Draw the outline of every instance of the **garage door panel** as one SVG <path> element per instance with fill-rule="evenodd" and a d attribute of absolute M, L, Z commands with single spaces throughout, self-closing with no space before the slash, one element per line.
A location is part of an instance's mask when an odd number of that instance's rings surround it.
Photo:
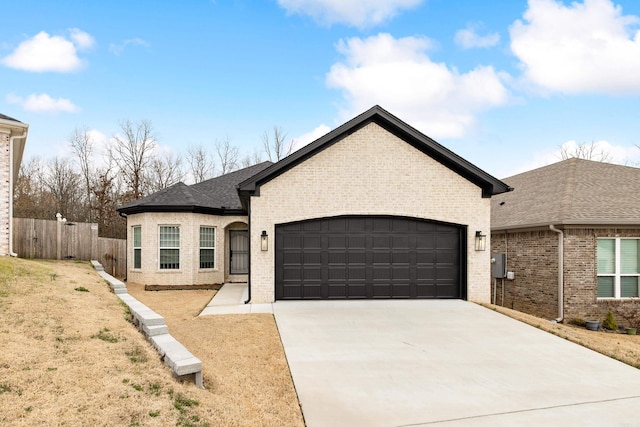
<path fill-rule="evenodd" d="M 462 227 L 409 218 L 365 216 L 326 218 L 294 224 L 276 225 L 276 299 L 422 298 L 461 298 L 462 294 L 460 267 L 464 254 L 460 247 Z"/>

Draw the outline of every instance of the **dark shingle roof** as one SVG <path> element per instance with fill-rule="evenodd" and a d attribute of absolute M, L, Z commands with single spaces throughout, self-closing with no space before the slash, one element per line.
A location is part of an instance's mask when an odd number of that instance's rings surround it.
<path fill-rule="evenodd" d="M 509 186 L 514 187 L 514 191 L 496 196 L 491 200 L 491 230 L 539 227 L 551 224 L 558 225 L 640 225 L 640 169 L 631 167 L 573 158 L 504 179 Z"/>
<path fill-rule="evenodd" d="M 118 212 L 129 214 L 145 212 L 191 212 L 217 214 L 235 214 L 243 212 L 236 188 L 239 183 L 270 166 L 272 162 L 264 162 L 259 164 L 223 175 L 200 183 L 189 186 L 181 182 L 126 205 L 118 208 Z"/>
<path fill-rule="evenodd" d="M 237 189 L 238 184 L 246 180 L 272 165 L 270 161 L 266 161 L 261 163 L 239 170 L 211 179 L 193 185 L 192 188 L 200 192 L 208 195 L 216 206 L 223 206 L 227 208 L 238 209 L 242 209 Z"/>

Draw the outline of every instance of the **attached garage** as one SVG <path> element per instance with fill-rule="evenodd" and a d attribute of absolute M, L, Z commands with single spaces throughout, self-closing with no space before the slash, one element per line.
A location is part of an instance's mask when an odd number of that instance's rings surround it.
<path fill-rule="evenodd" d="M 238 193 L 249 216 L 249 300 L 253 303 L 269 303 L 279 300 L 372 299 L 465 299 L 490 302 L 490 253 L 475 249 L 475 236 L 486 236 L 490 227 L 490 197 L 511 190 L 508 186 L 442 146 L 381 108 L 376 106 L 238 185 Z"/>
<path fill-rule="evenodd" d="M 340 216 L 275 225 L 276 239 L 276 300 L 319 299 L 451 298 L 465 298 L 466 284 L 463 280 L 466 276 L 462 270 L 465 257 L 466 230 L 459 226 L 413 218 L 386 216 Z"/>

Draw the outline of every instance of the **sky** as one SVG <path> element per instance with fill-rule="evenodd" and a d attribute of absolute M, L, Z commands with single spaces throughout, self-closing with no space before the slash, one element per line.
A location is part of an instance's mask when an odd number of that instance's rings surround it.
<path fill-rule="evenodd" d="M 188 147 L 200 145 L 212 149 L 215 143 L 227 139 L 246 156 L 262 148 L 262 135 L 278 125 L 299 148 L 377 104 L 493 176 L 503 178 L 560 160 L 561 147 L 570 150 L 578 144 L 592 144 L 610 154 L 612 162 L 640 166 L 640 39 L 640 3 L 636 0 L 587 0 L 571 2 L 558 0 L 353 0 L 198 0 L 76 1 L 23 0 L 3 3 L 3 23 L 0 27 L 0 112 L 30 125 L 24 161 L 38 155 L 46 159 L 70 154 L 68 139 L 75 128 L 88 129 L 100 148 L 119 132 L 122 121 L 151 121 L 161 151 L 184 156 Z"/>

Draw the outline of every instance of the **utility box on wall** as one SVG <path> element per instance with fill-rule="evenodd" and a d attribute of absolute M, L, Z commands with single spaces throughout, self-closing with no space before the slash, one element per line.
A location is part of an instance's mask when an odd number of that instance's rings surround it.
<path fill-rule="evenodd" d="M 506 277 L 506 254 L 494 253 L 491 260 L 492 264 L 492 278 L 500 278 L 502 279 Z"/>

